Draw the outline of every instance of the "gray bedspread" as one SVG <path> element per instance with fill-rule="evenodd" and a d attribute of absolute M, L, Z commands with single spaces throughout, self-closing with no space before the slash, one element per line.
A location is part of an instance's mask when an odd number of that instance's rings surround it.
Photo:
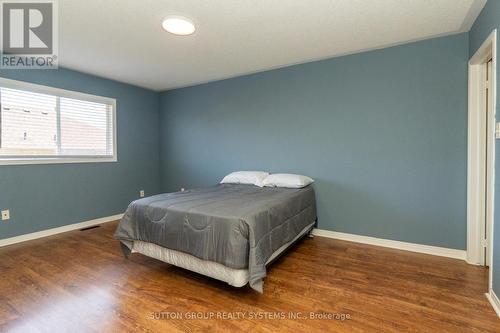
<path fill-rule="evenodd" d="M 260 188 L 252 185 L 220 184 L 212 187 L 157 195 L 131 202 L 115 233 L 115 238 L 121 241 L 125 251 L 130 251 L 134 240 L 150 242 L 166 248 L 184 252 L 205 260 L 213 261 L 235 269 L 249 269 L 249 286 L 262 293 L 263 284 L 262 280 L 266 275 L 266 262 L 273 252 L 291 240 L 316 219 L 316 207 L 314 190 L 311 185 L 301 189 L 275 188 Z"/>

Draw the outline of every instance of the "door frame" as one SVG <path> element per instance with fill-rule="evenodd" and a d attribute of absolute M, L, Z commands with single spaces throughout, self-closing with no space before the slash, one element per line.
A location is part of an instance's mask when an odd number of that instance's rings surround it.
<path fill-rule="evenodd" d="M 467 263 L 481 265 L 485 264 L 483 240 L 486 227 L 488 232 L 488 252 L 490 265 L 492 265 L 491 257 L 493 252 L 494 194 L 495 136 L 496 90 L 496 57 L 497 31 L 495 28 L 481 46 L 471 58 L 468 64 L 469 79 L 468 90 L 468 152 L 467 175 Z M 490 92 L 492 111 L 488 115 L 488 122 L 492 135 L 486 139 L 486 128 L 484 118 L 485 102 L 485 65 L 492 58 L 490 85 Z M 482 147 L 485 143 L 488 139 L 489 152 L 487 157 Z M 486 168 L 491 171 L 486 184 Z M 492 270 L 490 266 L 490 287 Z"/>

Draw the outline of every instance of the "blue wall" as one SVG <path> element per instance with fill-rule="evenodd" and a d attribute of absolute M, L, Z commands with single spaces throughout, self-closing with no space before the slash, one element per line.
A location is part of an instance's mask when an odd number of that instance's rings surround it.
<path fill-rule="evenodd" d="M 65 69 L 37 71 L 0 71 L 0 76 L 67 89 L 116 98 L 118 109 L 118 163 L 10 166 L 0 166 L 0 209 L 11 209 L 10 222 L 0 224 L 0 239 L 123 212 L 130 201 L 136 198 L 138 190 L 145 189 L 147 194 L 215 184 L 228 172 L 241 169 L 255 169 L 306 174 L 316 179 L 320 228 L 363 235 L 461 249 L 466 249 L 466 146 L 468 33 L 305 64 L 157 94 L 151 91 Z"/>
<path fill-rule="evenodd" d="M 160 132 L 162 191 L 174 191 L 182 187 L 199 187 L 214 184 L 230 171 L 254 169 L 305 174 L 316 179 L 320 228 L 350 233 L 465 250 L 466 242 L 466 150 L 468 33 L 321 61 L 161 93 Z"/>
<path fill-rule="evenodd" d="M 158 127 L 159 113 L 159 93 L 65 69 L 58 70 L 10 70 L 0 71 L 0 77 L 8 78 L 109 97 L 117 98 L 118 162 L 112 163 L 33 165 L 17 166 L 0 166 L 0 209 L 10 209 L 11 219 L 7 222 L 0 222 L 0 239 L 106 216 L 123 213 L 130 201 L 138 197 L 139 189 L 144 189 L 148 195 L 159 192 L 159 131 Z"/>
<path fill-rule="evenodd" d="M 493 30 L 500 28 L 500 1 L 496 0 L 489 0 L 481 13 L 475 22 L 469 33 L 470 37 L 470 55 L 472 56 L 486 39 Z M 495 158 L 496 162 L 495 171 L 496 176 L 495 193 L 495 214 L 493 246 L 493 288 L 496 294 L 500 296 L 500 184 L 499 180 L 500 168 L 500 144 L 498 139 L 495 146 Z M 500 82 L 498 82 L 500 75 L 500 67 L 497 63 L 497 103 L 496 120 L 500 122 L 500 115 L 498 109 L 500 94 Z M 497 56 L 500 55 L 500 49 L 497 49 Z M 500 44 L 497 40 L 497 48 Z"/>

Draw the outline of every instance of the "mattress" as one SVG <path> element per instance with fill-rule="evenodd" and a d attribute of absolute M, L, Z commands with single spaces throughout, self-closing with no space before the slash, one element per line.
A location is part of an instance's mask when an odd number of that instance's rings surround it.
<path fill-rule="evenodd" d="M 162 247 L 191 255 L 202 260 L 214 262 L 232 269 L 248 269 L 249 282 L 252 287 L 262 293 L 262 280 L 266 275 L 266 262 L 277 249 L 294 239 L 306 226 L 316 219 L 316 206 L 314 190 L 311 185 L 300 189 L 278 188 L 262 188 L 252 185 L 230 184 L 220 184 L 212 187 L 179 192 L 162 194 L 134 201 L 129 206 L 115 233 L 115 237 L 121 241 L 126 255 L 132 250 L 134 241 L 148 242 Z"/>
<path fill-rule="evenodd" d="M 203 260 L 189 254 L 165 248 L 152 243 L 140 241 L 133 241 L 132 253 L 136 252 L 191 271 L 225 282 L 234 287 L 243 287 L 249 282 L 249 274 L 248 269 L 233 269 L 212 261 Z M 266 265 L 270 263 L 285 251 L 299 239 L 311 230 L 316 222 L 314 222 L 307 226 L 292 240 L 288 242 L 275 251 L 267 261 Z"/>

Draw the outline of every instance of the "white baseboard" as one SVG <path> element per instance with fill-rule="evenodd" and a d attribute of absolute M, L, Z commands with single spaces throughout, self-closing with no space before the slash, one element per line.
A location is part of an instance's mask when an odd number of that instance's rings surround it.
<path fill-rule="evenodd" d="M 59 227 L 40 231 L 36 232 L 13 237 L 4 239 L 0 239 L 0 247 L 1 247 L 27 241 L 45 237 L 61 233 L 80 229 L 118 220 L 122 218 L 124 214 L 119 214 L 115 215 L 91 220 Z"/>
<path fill-rule="evenodd" d="M 485 294 L 499 318 L 500 318 L 500 300 L 493 290 L 491 288 L 489 292 Z"/>
<path fill-rule="evenodd" d="M 366 236 L 337 232 L 320 229 L 314 229 L 312 234 L 319 236 L 348 241 L 385 247 L 402 250 L 439 256 L 447 257 L 457 259 L 466 260 L 466 250 L 461 250 L 418 244 L 384 239 Z"/>

